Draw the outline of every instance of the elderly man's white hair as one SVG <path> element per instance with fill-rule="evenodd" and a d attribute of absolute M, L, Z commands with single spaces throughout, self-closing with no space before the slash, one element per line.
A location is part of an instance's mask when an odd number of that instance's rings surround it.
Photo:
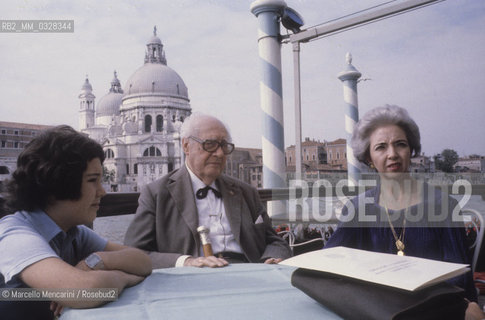
<path fill-rule="evenodd" d="M 181 138 L 188 138 L 192 136 L 198 137 L 200 132 L 200 125 L 206 121 L 210 120 L 214 120 L 220 123 L 225 129 L 227 133 L 227 138 L 228 142 L 232 142 L 231 134 L 227 126 L 220 120 L 213 116 L 209 115 L 199 112 L 194 112 L 187 118 L 186 118 L 181 127 L 181 133 L 180 131 Z"/>

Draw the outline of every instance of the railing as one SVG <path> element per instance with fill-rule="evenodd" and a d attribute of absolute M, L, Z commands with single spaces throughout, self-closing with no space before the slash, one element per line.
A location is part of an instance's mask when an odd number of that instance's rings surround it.
<path fill-rule="evenodd" d="M 135 213 L 138 205 L 138 201 L 139 193 L 108 193 L 101 201 L 100 208 L 98 212 L 98 217 L 118 215 L 131 214 Z M 288 188 L 283 188 L 279 189 L 258 189 L 258 192 L 262 201 L 265 202 L 275 200 L 287 200 L 301 197 L 303 193 L 301 188 L 292 189 Z M 473 185 L 471 191 L 471 195 L 480 195 L 485 201 L 485 185 Z M 318 196 L 324 197 L 330 195 L 336 196 L 336 187 L 332 187 L 332 190 L 320 190 Z M 355 196 L 359 191 L 356 187 L 355 190 L 349 190 L 346 186 L 342 189 L 344 196 Z M 457 194 L 452 192 L 452 185 L 448 185 L 447 188 L 449 194 Z M 458 188 L 458 195 L 463 195 L 464 191 L 464 188 Z M 316 196 L 312 192 L 308 192 L 308 197 Z"/>

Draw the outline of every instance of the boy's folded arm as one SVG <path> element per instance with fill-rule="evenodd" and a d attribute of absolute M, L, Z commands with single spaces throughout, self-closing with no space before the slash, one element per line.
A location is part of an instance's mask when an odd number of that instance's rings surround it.
<path fill-rule="evenodd" d="M 130 287 L 142 281 L 145 277 L 127 273 L 119 270 L 92 270 L 86 271 L 72 266 L 58 258 L 46 258 L 35 263 L 25 268 L 20 274 L 22 281 L 30 287 L 42 289 L 67 289 L 71 288 L 78 289 L 111 288 L 117 288 L 119 294 L 126 287 Z M 95 307 L 103 304 L 107 301 L 96 300 L 92 301 L 84 299 L 73 301 L 62 300 L 57 302 L 61 305 L 76 308 L 86 308 Z"/>

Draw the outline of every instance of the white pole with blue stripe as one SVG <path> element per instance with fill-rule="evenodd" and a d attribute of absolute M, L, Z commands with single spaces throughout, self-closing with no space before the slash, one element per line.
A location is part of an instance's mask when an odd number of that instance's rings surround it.
<path fill-rule="evenodd" d="M 259 58 L 261 80 L 260 81 L 260 103 L 262 111 L 263 119 L 262 123 L 263 127 L 262 144 L 263 162 L 263 188 L 282 188 L 286 186 L 286 181 L 284 137 L 281 62 L 280 24 L 279 19 L 282 11 L 286 6 L 285 1 L 279 0 L 257 0 L 251 4 L 250 9 L 253 14 L 258 18 L 259 23 L 258 36 Z M 278 201 L 268 202 L 268 215 L 273 216 L 285 212 L 286 208 L 282 202 Z"/>
<path fill-rule="evenodd" d="M 346 53 L 347 69 L 339 74 L 338 77 L 343 83 L 345 108 L 345 127 L 347 144 L 346 148 L 347 152 L 347 168 L 349 185 L 357 186 L 361 171 L 359 162 L 355 157 L 352 149 L 350 146 L 350 142 L 355 124 L 359 120 L 358 109 L 358 105 L 357 84 L 358 80 L 361 76 L 361 74 L 352 64 L 352 57 L 350 53 Z"/>

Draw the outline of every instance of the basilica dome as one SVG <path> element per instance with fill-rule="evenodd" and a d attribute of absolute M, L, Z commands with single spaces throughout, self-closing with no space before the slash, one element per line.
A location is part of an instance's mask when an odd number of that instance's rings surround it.
<path fill-rule="evenodd" d="M 162 42 L 156 34 L 156 29 L 155 27 L 153 35 L 149 40 L 147 44 L 147 50 L 145 54 L 145 64 L 141 67 L 130 77 L 125 86 L 125 97 L 136 95 L 152 94 L 159 95 L 170 96 L 183 99 L 188 101 L 188 90 L 182 78 L 172 68 L 168 67 Z"/>
<path fill-rule="evenodd" d="M 96 112 L 96 117 L 119 115 L 120 113 L 120 106 L 122 102 L 123 92 L 121 88 L 120 81 L 118 80 L 116 70 L 114 73 L 114 77 L 111 83 L 111 87 L 109 91 L 106 95 L 101 98 L 97 105 Z"/>
<path fill-rule="evenodd" d="M 171 96 L 182 97 L 188 99 L 188 90 L 182 78 L 172 69 L 166 65 L 159 63 L 147 63 L 137 70 L 128 80 L 125 87 L 126 95 L 139 94 L 145 93 L 150 94 L 156 93 Z"/>
<path fill-rule="evenodd" d="M 102 97 L 98 103 L 96 110 L 96 115 L 97 117 L 102 116 L 106 116 L 119 115 L 120 113 L 120 106 L 122 102 L 122 100 L 123 94 L 119 93 L 117 93 L 109 92 L 109 93 Z"/>

